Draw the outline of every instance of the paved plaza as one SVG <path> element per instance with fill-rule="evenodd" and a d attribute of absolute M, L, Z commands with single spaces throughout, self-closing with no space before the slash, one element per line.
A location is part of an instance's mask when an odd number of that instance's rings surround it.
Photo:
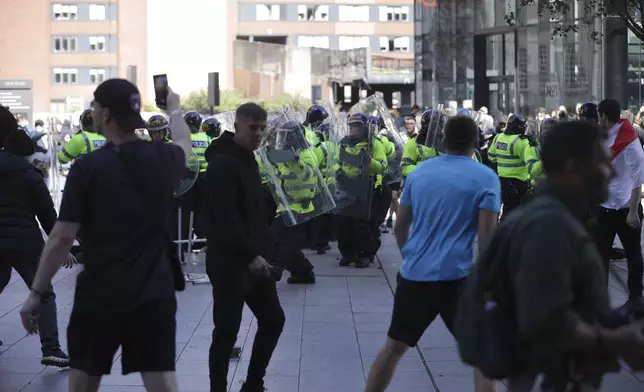
<path fill-rule="evenodd" d="M 309 255 L 317 270 L 317 285 L 295 286 L 280 282 L 279 293 L 287 318 L 285 329 L 268 371 L 266 387 L 271 392 L 362 392 L 370 365 L 385 339 L 392 307 L 395 278 L 401 259 L 390 234 L 386 234 L 379 255 L 382 270 L 375 265 L 368 269 L 342 268 L 337 266 L 338 253 L 335 249 L 323 256 Z M 0 296 L 0 339 L 5 343 L 0 348 L 0 392 L 56 392 L 68 390 L 67 371 L 40 366 L 40 341 L 34 336 L 26 336 L 19 320 L 19 307 L 29 291 L 15 273 L 11 283 Z M 442 323 L 438 321 L 425 333 L 417 349 L 411 350 L 403 359 L 389 391 L 473 392 L 473 371 L 460 363 L 455 343 Z M 177 316 L 177 372 L 181 392 L 208 392 L 208 353 L 213 325 L 212 318 L 212 297 L 209 285 L 189 285 L 185 292 L 178 294 L 179 308 Z M 237 343 L 244 347 L 240 360 L 231 362 L 229 378 L 231 392 L 237 392 L 245 375 L 256 325 L 250 312 L 246 311 Z M 71 310 L 77 270 L 63 270 L 55 278 L 62 346 L 66 346 L 66 328 Z M 103 379 L 101 391 L 122 392 L 144 391 L 139 375 L 121 376 L 120 359 L 116 356 L 112 374 Z M 633 375 L 624 370 L 619 374 L 608 376 L 602 390 L 619 392 L 644 391 L 644 374 Z M 610 287 L 615 306 L 625 301 L 624 284 L 625 278 L 624 263 L 615 263 Z"/>

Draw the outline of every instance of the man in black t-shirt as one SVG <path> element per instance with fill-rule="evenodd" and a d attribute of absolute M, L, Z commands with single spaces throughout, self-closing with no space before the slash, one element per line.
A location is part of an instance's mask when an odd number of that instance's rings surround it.
<path fill-rule="evenodd" d="M 59 216 L 42 253 L 39 268 L 29 296 L 21 312 L 23 323 L 29 332 L 35 331 L 41 295 L 68 253 L 78 230 L 82 227 L 84 239 L 84 270 L 78 275 L 74 305 L 68 328 L 68 346 L 72 371 L 70 375 L 71 391 L 97 390 L 102 375 L 110 373 L 112 360 L 118 348 L 122 347 L 122 374 L 141 372 L 147 391 L 173 392 L 178 390 L 174 374 L 175 364 L 176 303 L 168 237 L 164 221 L 172 202 L 173 192 L 183 177 L 190 144 L 187 128 L 179 112 L 179 98 L 172 92 L 167 98 L 174 143 L 140 141 L 134 130 L 145 127 L 140 114 L 141 101 L 138 89 L 125 79 L 110 79 L 97 87 L 92 105 L 94 128 L 109 141 L 105 147 L 85 155 L 73 165 L 68 175 Z"/>

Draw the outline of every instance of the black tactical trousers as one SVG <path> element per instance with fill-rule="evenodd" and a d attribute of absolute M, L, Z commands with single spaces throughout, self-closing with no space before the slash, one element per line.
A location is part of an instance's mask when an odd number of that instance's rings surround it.
<path fill-rule="evenodd" d="M 333 213 L 326 213 L 321 215 L 314 218 L 310 223 L 310 244 L 312 248 L 325 248 L 329 243 L 331 239 L 333 230 Z"/>
<path fill-rule="evenodd" d="M 57 320 L 56 297 L 51 284 L 47 288 L 41 300 L 41 312 L 39 320 L 39 332 L 43 356 L 56 354 L 60 349 Z M 29 288 L 32 286 L 36 273 L 39 261 L 40 253 L 34 253 L 30 254 L 8 250 L 0 250 L 0 294 L 10 281 L 12 269 L 15 269 Z"/>
<path fill-rule="evenodd" d="M 335 227 L 338 244 L 338 248 L 343 258 L 348 261 L 354 261 L 361 257 L 368 257 L 367 255 L 373 247 L 369 229 L 369 220 L 349 216 L 335 215 Z"/>
<path fill-rule="evenodd" d="M 301 250 L 302 243 L 306 242 L 306 230 L 299 226 L 287 227 L 282 217 L 278 217 L 272 222 L 271 230 L 273 237 L 273 248 L 269 262 L 279 269 L 289 271 L 293 277 L 305 277 L 310 275 L 314 267 Z"/>
<path fill-rule="evenodd" d="M 527 181 L 523 181 L 513 178 L 508 178 L 500 177 L 503 208 L 501 219 L 506 218 L 510 212 L 518 207 L 526 196 L 527 196 L 530 189 L 530 183 Z"/>
<path fill-rule="evenodd" d="M 254 278 L 242 273 L 233 273 L 229 275 L 223 274 L 209 274 L 213 287 L 213 316 L 214 326 L 212 342 L 209 353 L 210 387 L 211 392 L 227 392 L 227 378 L 230 359 L 237 337 L 242 319 L 244 304 L 248 305 L 257 320 L 258 329 L 255 335 L 246 379 L 246 383 L 255 388 L 261 385 L 271 358 L 283 329 L 285 321 L 285 316 L 276 291 L 276 283 L 273 279 L 265 278 Z"/>
<path fill-rule="evenodd" d="M 370 243 L 368 249 L 365 250 L 365 257 L 374 258 L 381 245 L 381 236 L 380 225 L 384 222 L 391 203 L 392 197 L 391 191 L 388 186 L 384 186 L 375 190 L 372 200 L 371 214 L 369 221 L 369 227 Z"/>

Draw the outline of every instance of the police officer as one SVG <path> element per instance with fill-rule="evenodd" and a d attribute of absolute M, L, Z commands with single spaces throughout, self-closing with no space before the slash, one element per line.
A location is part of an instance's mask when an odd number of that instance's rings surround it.
<path fill-rule="evenodd" d="M 203 121 L 202 127 L 202 132 L 207 135 L 211 142 L 217 139 L 221 135 L 222 131 L 221 124 L 216 118 L 212 117 Z"/>
<path fill-rule="evenodd" d="M 167 143 L 171 143 L 169 136 L 169 122 L 164 116 L 160 115 L 154 115 L 150 117 L 146 123 L 146 129 L 151 140 L 163 141 Z"/>
<path fill-rule="evenodd" d="M 381 143 L 385 152 L 388 170 L 381 175 L 376 175 L 376 179 L 372 204 L 372 212 L 370 218 L 370 231 L 373 243 L 373 249 L 378 250 L 381 244 L 380 238 L 381 232 L 389 232 L 384 223 L 392 198 L 392 192 L 385 180 L 386 176 L 395 163 L 396 153 L 395 144 L 389 140 L 386 134 L 387 130 L 383 120 L 378 116 L 370 116 L 369 121 L 376 131 L 373 138 L 378 139 L 373 143 Z M 373 262 L 376 253 L 370 255 L 370 261 Z"/>
<path fill-rule="evenodd" d="M 314 104 L 307 110 L 306 119 L 304 123 L 305 129 L 306 139 L 311 146 L 315 147 L 321 142 L 315 130 L 327 119 L 329 115 L 327 111 L 322 105 Z"/>
<path fill-rule="evenodd" d="M 525 134 L 527 127 L 527 122 L 525 118 L 520 115 L 514 114 L 507 121 L 506 129 L 494 138 L 490 146 L 488 153 L 488 157 L 492 163 L 496 165 L 496 169 L 501 181 L 503 212 L 502 219 L 508 215 L 512 210 L 519 206 L 521 199 L 530 191 L 530 175 L 528 172 L 528 158 L 527 151 L 536 144 Z"/>
<path fill-rule="evenodd" d="M 296 215 L 295 220 L 305 220 L 305 215 L 315 213 L 315 206 L 314 199 L 318 188 L 317 165 L 317 160 L 312 150 L 308 148 L 301 149 L 308 145 L 305 139 L 304 128 L 295 121 L 288 121 L 277 126 L 273 131 L 276 135 L 274 152 L 294 150 L 293 159 L 289 161 L 273 161 L 270 149 L 267 153 L 267 157 L 273 166 L 272 170 L 285 196 L 285 201 L 278 200 L 277 213 L 287 210 Z M 312 265 L 301 249 L 302 243 L 306 241 L 306 231 L 297 226 L 287 226 L 284 219 L 278 218 L 273 220 L 271 228 L 274 237 L 273 252 L 273 259 L 279 269 L 287 269 L 291 274 L 287 281 L 291 284 L 315 284 L 315 276 Z M 286 201 L 288 205 L 284 205 Z"/>
<path fill-rule="evenodd" d="M 405 178 L 423 161 L 440 155 L 439 151 L 433 146 L 425 146 L 426 140 L 430 132 L 434 132 L 442 129 L 446 121 L 446 117 L 436 110 L 429 109 L 424 112 L 421 117 L 421 127 L 419 132 L 415 138 L 408 139 L 404 147 L 401 164 L 402 175 Z M 433 129 L 429 130 L 430 124 Z"/>
<path fill-rule="evenodd" d="M 185 113 L 183 118 L 191 131 L 192 149 L 194 156 L 190 158 L 190 161 L 198 160 L 199 166 L 199 174 L 195 183 L 190 190 L 180 197 L 180 204 L 182 208 L 182 230 L 185 234 L 189 233 L 189 228 L 190 212 L 194 212 L 194 232 L 197 238 L 204 239 L 206 234 L 207 226 L 207 191 L 205 181 L 205 174 L 207 167 L 207 162 L 205 158 L 205 152 L 210 143 L 210 138 L 203 132 L 201 132 L 202 120 L 201 116 L 195 111 L 190 111 Z M 194 247 L 199 248 L 202 244 L 198 244 Z"/>
<path fill-rule="evenodd" d="M 357 211 L 365 208 L 370 211 L 372 204 L 364 206 L 360 204 L 360 200 L 367 202 L 369 192 L 373 192 L 376 185 L 376 176 L 385 174 L 387 170 L 387 159 L 384 145 L 374 137 L 370 135 L 369 117 L 361 113 L 355 113 L 348 118 L 349 134 L 340 142 L 336 166 L 332 169 L 336 175 L 336 180 L 339 184 L 343 182 L 348 184 L 354 181 L 362 181 L 366 178 L 371 179 L 363 190 L 360 186 L 360 192 L 365 192 L 365 195 L 353 195 L 358 201 L 358 205 L 351 208 Z M 356 268 L 367 268 L 373 255 L 375 246 L 370 230 L 369 221 L 367 217 L 368 212 L 363 216 L 359 216 L 348 211 L 338 211 L 335 224 L 338 246 L 341 255 L 340 266 L 348 266 L 354 263 Z M 368 153 L 366 165 L 356 166 L 350 162 L 341 160 L 342 155 L 362 156 Z"/>
<path fill-rule="evenodd" d="M 333 193 L 335 184 L 335 174 L 331 169 L 332 165 L 329 164 L 329 154 L 333 151 L 333 146 L 329 140 L 331 129 L 330 123 L 321 123 L 315 131 L 317 135 L 319 142 L 312 150 L 316 158 L 318 168 L 330 192 Z M 333 214 L 329 212 L 320 215 L 314 218 L 311 223 L 309 232 L 310 238 L 311 249 L 316 251 L 320 255 L 331 249 L 329 243 L 333 235 Z"/>
<path fill-rule="evenodd" d="M 95 132 L 93 126 L 91 109 L 87 109 L 81 114 L 79 123 L 81 128 L 78 133 L 71 137 L 70 141 L 64 146 L 58 154 L 58 159 L 61 164 L 66 164 L 81 156 L 104 146 L 106 142 L 105 137 Z"/>
<path fill-rule="evenodd" d="M 538 181 L 543 179 L 545 176 L 540 158 L 540 143 L 537 143 L 537 145 L 526 150 L 526 160 L 528 164 L 528 172 L 530 176 L 531 184 L 534 187 Z M 551 118 L 545 118 L 540 125 L 539 137 L 542 141 L 544 135 L 557 124 L 557 121 Z"/>

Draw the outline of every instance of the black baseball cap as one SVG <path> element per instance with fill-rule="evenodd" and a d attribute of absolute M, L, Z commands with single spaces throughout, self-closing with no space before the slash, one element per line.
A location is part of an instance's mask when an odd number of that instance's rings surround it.
<path fill-rule="evenodd" d="M 107 80 L 99 85 L 94 92 L 94 100 L 102 107 L 110 109 L 111 114 L 123 131 L 133 131 L 141 128 L 145 128 L 145 123 L 140 114 L 141 106 L 142 106 L 140 93 L 137 87 L 127 80 L 114 78 Z"/>

